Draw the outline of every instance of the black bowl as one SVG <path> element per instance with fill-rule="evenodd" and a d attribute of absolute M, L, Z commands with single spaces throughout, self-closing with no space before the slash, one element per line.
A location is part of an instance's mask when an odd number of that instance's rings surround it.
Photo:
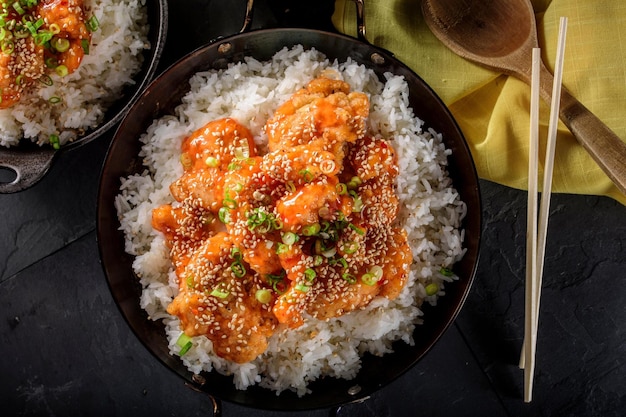
<path fill-rule="evenodd" d="M 278 410 L 302 410 L 333 407 L 350 402 L 362 400 L 407 371 L 425 355 L 455 319 L 470 289 L 477 267 L 481 230 L 481 205 L 478 180 L 474 164 L 465 139 L 448 109 L 423 80 L 386 51 L 346 36 L 316 30 L 298 29 L 268 29 L 232 36 L 196 50 L 177 62 L 151 83 L 120 125 L 111 144 L 103 166 L 98 199 L 97 233 L 101 260 L 113 297 L 131 328 L 148 349 L 164 364 L 182 377 L 192 386 L 218 398 L 250 407 Z M 139 304 L 141 288 L 131 266 L 133 258 L 124 252 L 124 239 L 113 202 L 119 192 L 120 178 L 142 171 L 139 137 L 155 119 L 170 113 L 189 89 L 188 81 L 195 72 L 221 67 L 250 55 L 259 60 L 266 60 L 283 47 L 298 44 L 323 52 L 328 58 L 343 61 L 348 57 L 371 68 L 382 78 L 385 71 L 404 76 L 409 84 L 411 104 L 416 114 L 430 127 L 442 134 L 446 146 L 453 151 L 449 159 L 449 173 L 468 210 L 464 222 L 466 255 L 453 267 L 460 280 L 446 287 L 446 295 L 438 300 L 437 307 L 425 307 L 425 324 L 416 327 L 414 334 L 415 345 L 410 346 L 402 342 L 394 344 L 394 353 L 379 357 L 363 356 L 362 368 L 355 379 L 350 381 L 328 378 L 310 383 L 312 393 L 300 398 L 288 391 L 278 395 L 256 386 L 243 391 L 236 390 L 231 378 L 214 372 L 201 374 L 201 378 L 194 377 L 177 357 L 169 356 L 163 324 L 149 320 Z"/>
<path fill-rule="evenodd" d="M 123 96 L 108 108 L 102 123 L 96 128 L 87 132 L 72 142 L 64 145 L 58 151 L 47 145 L 39 146 L 27 140 L 23 140 L 16 146 L 9 148 L 0 148 L 0 168 L 11 171 L 15 174 L 15 178 L 9 182 L 0 182 L 0 193 L 11 193 L 25 190 L 39 181 L 46 173 L 60 152 L 70 150 L 87 143 L 103 135 L 120 122 L 154 76 L 163 51 L 167 34 L 168 17 L 168 5 L 167 0 L 147 0 L 148 22 L 150 27 L 148 37 L 151 45 L 150 49 L 144 51 L 144 63 L 139 73 L 134 76 L 135 84 L 124 89 Z"/>

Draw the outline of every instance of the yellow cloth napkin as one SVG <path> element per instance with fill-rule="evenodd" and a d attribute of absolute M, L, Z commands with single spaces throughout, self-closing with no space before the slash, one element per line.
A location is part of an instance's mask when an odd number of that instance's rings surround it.
<path fill-rule="evenodd" d="M 390 51 L 425 80 L 449 107 L 460 126 L 469 144 L 480 177 L 489 180 L 519 189 L 527 189 L 530 87 L 517 79 L 484 69 L 459 57 L 449 50 L 432 34 L 423 20 L 420 0 L 365 0 L 366 35 L 369 42 Z M 543 60 L 551 71 L 554 67 L 560 16 L 568 17 L 568 22 L 563 77 L 563 85 L 622 139 L 626 139 L 626 2 L 611 0 L 582 1 L 578 0 L 533 0 Z M 601 195 L 607 195 L 626 205 L 626 197 L 612 183 L 562 123 L 559 123 L 552 192 Z M 354 2 L 350 0 L 336 0 L 333 22 L 338 31 L 354 36 L 356 32 L 356 14 Z M 540 167 L 544 159 L 550 105 L 542 101 L 540 105 Z"/>

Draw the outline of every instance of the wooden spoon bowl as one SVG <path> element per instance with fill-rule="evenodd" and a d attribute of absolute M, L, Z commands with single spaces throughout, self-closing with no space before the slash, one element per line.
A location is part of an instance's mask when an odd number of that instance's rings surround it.
<path fill-rule="evenodd" d="M 458 55 L 486 67 L 517 77 L 530 85 L 532 48 L 538 47 L 536 25 L 533 7 L 529 0 L 423 0 L 422 7 L 425 22 L 439 40 Z M 576 138 L 614 183 L 622 193 L 626 194 L 626 144 L 613 132 L 565 89 L 561 88 L 559 117 Z M 552 89 L 553 76 L 542 63 L 540 79 L 540 93 L 545 100 L 550 102 Z"/>

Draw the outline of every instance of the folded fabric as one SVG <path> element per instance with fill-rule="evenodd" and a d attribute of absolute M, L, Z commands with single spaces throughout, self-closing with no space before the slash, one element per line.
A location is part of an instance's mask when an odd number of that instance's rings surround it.
<path fill-rule="evenodd" d="M 487 70 L 459 57 L 449 50 L 432 34 L 423 20 L 420 0 L 365 0 L 366 37 L 370 43 L 388 50 L 425 80 L 449 107 L 466 137 L 480 177 L 498 183 L 520 189 L 526 189 L 528 180 L 528 155 L 530 87 L 518 79 Z M 563 74 L 563 85 L 624 141 L 626 136 L 626 3 L 609 0 L 582 2 L 578 0 L 534 0 L 533 5 L 536 13 L 538 34 L 543 59 L 549 69 L 554 67 L 560 16 L 568 17 L 568 25 Z M 552 192 L 609 196 L 626 205 L 626 196 L 618 190 L 563 124 L 559 122 Z M 352 0 L 336 0 L 333 23 L 339 32 L 356 35 L 356 8 Z M 541 102 L 540 107 L 540 176 L 544 156 L 550 109 L 549 103 Z"/>

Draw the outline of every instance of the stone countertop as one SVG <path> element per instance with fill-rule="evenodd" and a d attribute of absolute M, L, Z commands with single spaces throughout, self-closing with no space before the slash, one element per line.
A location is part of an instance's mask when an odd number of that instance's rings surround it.
<path fill-rule="evenodd" d="M 529 405 L 523 402 L 523 372 L 517 367 L 523 336 L 524 309 L 526 193 L 481 180 L 483 204 L 483 236 L 479 266 L 472 290 L 457 320 L 436 345 L 414 368 L 361 403 L 348 405 L 339 410 L 323 409 L 289 414 L 303 417 L 324 416 L 336 411 L 341 416 L 626 416 L 626 303 L 626 208 L 608 198 L 559 194 L 552 196 L 538 339 L 534 399 Z M 144 415 L 212 415 L 211 398 L 186 387 L 182 379 L 158 362 L 132 333 L 113 300 L 100 264 L 96 236 L 96 197 L 101 165 L 112 133 L 61 155 L 41 182 L 24 192 L 0 196 L 0 407 L 3 415 L 57 415 L 61 416 Z M 238 30 L 243 13 L 235 11 L 236 2 L 170 0 L 170 33 L 160 69 L 209 40 Z M 304 6 L 294 1 L 258 1 L 254 25 L 312 27 L 331 30 L 328 18 L 333 9 L 330 1 Z M 223 402 L 223 416 L 282 417 L 288 413 L 255 410 Z"/>

